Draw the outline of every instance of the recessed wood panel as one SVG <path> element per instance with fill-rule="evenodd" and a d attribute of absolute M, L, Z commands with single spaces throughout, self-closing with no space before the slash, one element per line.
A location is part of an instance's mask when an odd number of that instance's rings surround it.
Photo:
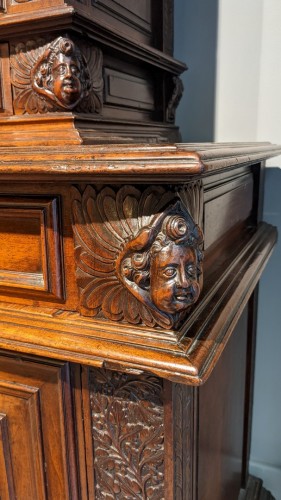
<path fill-rule="evenodd" d="M 57 198 L 16 198 L 0 197 L 0 290 L 9 293 L 16 293 L 22 291 L 28 294 L 36 294 L 40 296 L 63 298 L 63 289 L 61 248 L 59 224 L 59 202 Z"/>
<path fill-rule="evenodd" d="M 9 412 L 8 420 L 9 428 L 9 441 L 11 444 L 11 456 L 13 472 L 17 478 L 24 469 L 20 482 L 16 480 L 15 487 L 16 498 L 39 498 L 43 500 L 46 498 L 44 475 L 44 469 L 40 428 L 40 416 L 38 412 L 39 407 L 38 394 L 38 389 L 34 387 L 21 384 L 15 384 L 11 381 L 6 381 L 0 380 L 0 406 Z M 23 463 L 29 464 L 29 466 L 23 469 Z M 13 406 L 14 412 L 8 411 Z"/>
<path fill-rule="evenodd" d="M 0 117 L 13 114 L 12 98 L 11 89 L 10 75 L 9 58 L 9 50 L 8 43 L 1 43 L 0 46 Z M 5 11 L 5 5 L 4 1 L 0 1 L 0 13 Z"/>
<path fill-rule="evenodd" d="M 10 452 L 8 430 L 7 419 L 7 415 L 0 413 L 0 469 L 1 473 L 0 488 L 0 496 L 1 500 L 9 500 L 15 498 L 14 486 L 12 468 Z"/>
<path fill-rule="evenodd" d="M 198 472 L 198 500 L 214 499 L 219 500 L 236 500 L 239 495 L 242 479 L 243 442 L 244 432 L 244 407 L 246 372 L 247 329 L 248 325 L 248 312 L 246 307 L 228 344 L 211 377 L 199 390 L 199 449 Z"/>
<path fill-rule="evenodd" d="M 246 221 L 249 217 L 251 213 L 253 205 L 253 178 L 251 174 L 246 174 L 219 184 L 211 187 L 204 194 L 205 205 L 204 224 L 204 231 L 205 251 L 213 244 L 218 242 L 224 235 L 237 225 Z"/>
<path fill-rule="evenodd" d="M 24 273 L 43 273 L 42 251 L 41 234 L 41 215 L 40 211 L 35 211 L 26 215 L 16 210 L 10 209 L 6 215 L 6 209 L 0 209 L 0 239 L 1 271 L 14 271 Z"/>
<path fill-rule="evenodd" d="M 16 498 L 20 500 L 37 500 L 78 499 L 78 491 L 76 467 L 76 462 L 74 454 L 73 429 L 70 388 L 66 382 L 68 378 L 68 365 L 57 362 L 47 364 L 36 362 L 26 359 L 0 356 L 0 416 L 5 415 L 5 465 L 1 455 L 0 447 L 0 492 L 2 493 L 2 477 L 6 477 L 4 487 L 9 479 L 10 489 L 14 486 L 15 495 L 1 496 L 1 500 Z M 4 429 L 0 419 L 0 431 Z"/>
<path fill-rule="evenodd" d="M 91 1 L 94 11 L 94 17 L 110 23 L 115 28 L 119 29 L 135 38 L 148 43 L 151 43 L 151 8 L 152 10 L 151 0 L 127 0 L 123 1 L 113 0 L 93 0 Z"/>
<path fill-rule="evenodd" d="M 54 6 L 63 5 L 63 0 L 6 0 L 7 2 L 6 9 L 8 14 L 21 13 L 26 12 L 30 12 L 35 10 L 39 10 L 44 8 Z"/>
<path fill-rule="evenodd" d="M 131 107 L 139 109 L 154 110 L 154 92 L 153 85 L 145 79 L 111 69 L 105 68 L 104 74 L 105 76 L 105 103 Z"/>

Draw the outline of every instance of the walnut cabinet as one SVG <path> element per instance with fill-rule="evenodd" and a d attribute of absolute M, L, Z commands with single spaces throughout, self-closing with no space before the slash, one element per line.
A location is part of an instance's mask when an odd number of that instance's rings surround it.
<path fill-rule="evenodd" d="M 180 75 L 187 67 L 173 58 L 173 0 L 0 0 L 0 438 L 0 500 L 233 500 L 257 500 L 273 498 L 248 471 L 258 281 L 275 245 L 276 229 L 261 221 L 264 164 L 267 158 L 281 153 L 281 148 L 268 143 L 246 144 L 180 144 L 180 134 L 175 122 L 175 112 L 183 91 Z"/>
<path fill-rule="evenodd" d="M 212 500 L 237 499 L 247 485 L 257 294 L 257 283 L 276 242 L 276 230 L 260 220 L 264 160 L 280 151 L 279 147 L 265 144 L 199 145 L 70 146 L 66 148 L 3 148 L 1 156 L 0 235 L 1 268 L 0 273 L 0 433 L 1 499 L 177 499 Z M 246 499 L 258 492 L 271 498 L 257 479 L 251 478 Z"/>

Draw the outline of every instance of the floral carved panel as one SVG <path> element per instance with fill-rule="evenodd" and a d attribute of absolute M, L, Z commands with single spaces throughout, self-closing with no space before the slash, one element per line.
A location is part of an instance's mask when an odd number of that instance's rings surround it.
<path fill-rule="evenodd" d="M 102 53 L 98 48 L 79 42 L 79 45 L 67 35 L 51 40 L 40 38 L 14 44 L 11 48 L 11 73 L 14 110 L 16 114 L 32 114 L 59 111 L 69 111 L 73 110 L 88 113 L 100 113 L 102 109 L 103 96 Z"/>
<path fill-rule="evenodd" d="M 90 395 L 94 452 L 95 490 L 95 500 L 104 499 L 129 500 L 133 499 L 146 500 L 144 499 L 164 500 L 164 413 L 162 393 L 162 381 L 153 375 L 147 374 L 138 376 L 98 369 L 92 369 L 90 377 Z"/>
<path fill-rule="evenodd" d="M 150 327 L 159 326 L 170 329 L 179 322 L 198 299 L 202 285 L 203 234 L 198 224 L 201 214 L 201 189 L 199 184 L 193 184 L 189 187 L 178 192 L 155 186 L 140 190 L 132 186 L 125 186 L 117 190 L 107 187 L 98 191 L 90 185 L 83 190 L 73 187 L 73 223 L 77 280 L 80 296 L 80 312 L 84 315 L 137 324 L 142 323 Z"/>

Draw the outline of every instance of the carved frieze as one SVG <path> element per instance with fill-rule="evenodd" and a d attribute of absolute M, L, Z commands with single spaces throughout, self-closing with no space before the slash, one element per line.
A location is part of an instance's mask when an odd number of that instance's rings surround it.
<path fill-rule="evenodd" d="M 152 186 L 142 191 L 132 186 L 125 186 L 117 191 L 107 187 L 98 191 L 89 185 L 82 191 L 73 187 L 73 223 L 78 286 L 80 295 L 80 312 L 84 315 L 106 318 L 115 321 L 124 321 L 134 324 L 142 323 L 150 327 L 159 326 L 170 329 L 175 326 L 198 299 L 202 285 L 202 255 L 203 235 L 197 222 L 201 216 L 201 188 L 199 184 L 192 184 L 189 188 L 176 192 L 160 187 Z"/>
<path fill-rule="evenodd" d="M 69 111 L 73 110 L 88 113 L 100 113 L 102 109 L 103 95 L 102 60 L 102 54 L 100 49 L 80 43 L 79 45 L 66 35 L 53 40 L 35 39 L 18 43 L 12 46 L 11 63 L 11 70 L 14 110 L 16 114 L 26 114 L 43 113 L 57 111 Z"/>
<path fill-rule="evenodd" d="M 92 430 L 94 450 L 95 492 L 96 500 L 107 498 L 116 500 L 149 499 L 160 500 L 164 499 L 164 412 L 161 379 L 149 374 L 134 376 L 105 370 L 93 369 L 90 376 L 90 396 L 92 420 Z"/>

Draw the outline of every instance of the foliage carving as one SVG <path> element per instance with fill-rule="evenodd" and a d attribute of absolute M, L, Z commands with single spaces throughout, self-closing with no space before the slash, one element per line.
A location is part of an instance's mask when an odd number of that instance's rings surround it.
<path fill-rule="evenodd" d="M 159 500 L 164 499 L 164 436 L 162 386 L 161 380 L 154 376 L 149 374 L 142 375 L 137 378 L 127 374 L 98 369 L 92 369 L 90 379 L 90 394 L 94 451 L 95 489 L 95 500 L 103 499 L 128 500 L 134 499 L 144 500 L 148 499 Z"/>

